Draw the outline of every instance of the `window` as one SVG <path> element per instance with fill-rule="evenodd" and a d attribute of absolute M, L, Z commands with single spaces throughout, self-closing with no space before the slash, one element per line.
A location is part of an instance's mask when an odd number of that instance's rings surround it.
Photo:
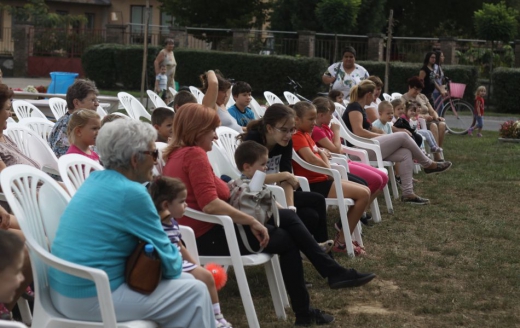
<path fill-rule="evenodd" d="M 169 27 L 173 25 L 174 19 L 174 17 L 167 13 L 163 11 L 161 11 L 160 29 L 160 33 L 163 34 L 169 34 Z"/>
<path fill-rule="evenodd" d="M 85 29 L 89 29 L 91 30 L 95 28 L 95 14 L 93 13 L 85 13 L 85 18 L 86 16 L 87 21 L 85 24 Z"/>
<path fill-rule="evenodd" d="M 144 33 L 144 24 L 145 20 L 146 6 L 131 6 L 131 13 L 130 17 L 131 29 L 131 33 Z M 149 23 L 153 22 L 152 21 L 152 7 L 150 7 L 149 10 Z"/>

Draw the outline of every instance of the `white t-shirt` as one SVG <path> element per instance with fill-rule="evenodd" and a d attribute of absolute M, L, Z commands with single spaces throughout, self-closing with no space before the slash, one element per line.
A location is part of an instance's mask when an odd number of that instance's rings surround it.
<path fill-rule="evenodd" d="M 227 110 L 224 110 L 219 107 L 218 110 L 218 115 L 220 119 L 221 123 L 221 126 L 225 126 L 233 129 L 240 133 L 244 132 L 243 131 L 242 128 L 233 117 Z"/>
<path fill-rule="evenodd" d="M 333 83 L 332 89 L 338 90 L 342 92 L 344 96 L 344 99 L 349 99 L 350 89 L 354 86 L 360 83 L 364 79 L 368 78 L 369 74 L 365 68 L 355 63 L 355 68 L 349 75 L 345 71 L 342 62 L 338 62 L 340 63 L 335 63 L 329 67 L 326 73 L 330 73 L 331 77 L 336 77 L 336 79 Z"/>

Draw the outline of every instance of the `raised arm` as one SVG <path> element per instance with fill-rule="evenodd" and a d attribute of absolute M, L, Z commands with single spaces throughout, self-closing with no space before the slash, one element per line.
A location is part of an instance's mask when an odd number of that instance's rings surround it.
<path fill-rule="evenodd" d="M 206 72 L 207 85 L 207 89 L 205 94 L 203 98 L 202 104 L 207 107 L 213 108 L 217 111 L 216 99 L 217 101 L 218 91 L 218 81 L 215 72 L 212 70 L 210 70 Z"/>

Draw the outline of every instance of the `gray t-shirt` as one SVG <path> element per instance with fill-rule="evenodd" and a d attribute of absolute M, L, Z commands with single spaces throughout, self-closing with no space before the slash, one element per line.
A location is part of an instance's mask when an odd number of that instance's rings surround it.
<path fill-rule="evenodd" d="M 221 126 L 225 126 L 233 129 L 240 133 L 244 132 L 243 131 L 242 128 L 226 109 L 225 111 L 219 107 L 218 110 L 218 115 L 220 119 L 221 123 Z"/>

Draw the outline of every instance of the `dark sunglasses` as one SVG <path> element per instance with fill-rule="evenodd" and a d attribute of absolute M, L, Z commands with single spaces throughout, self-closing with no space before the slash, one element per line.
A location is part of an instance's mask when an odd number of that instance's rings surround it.
<path fill-rule="evenodd" d="M 140 153 L 145 154 L 151 155 L 154 161 L 157 160 L 157 159 L 159 155 L 159 151 L 160 150 L 156 149 L 153 151 L 140 151 Z"/>

